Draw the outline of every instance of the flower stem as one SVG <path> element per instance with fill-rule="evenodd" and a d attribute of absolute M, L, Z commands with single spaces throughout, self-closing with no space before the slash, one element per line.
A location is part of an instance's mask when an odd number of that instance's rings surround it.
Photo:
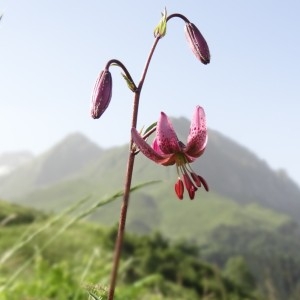
<path fill-rule="evenodd" d="M 131 184 L 134 165 L 135 155 L 135 151 L 133 151 L 133 141 L 131 137 L 130 143 L 128 160 L 127 164 L 126 177 L 125 181 L 124 194 L 120 214 L 119 221 L 118 232 L 115 244 L 114 256 L 109 288 L 108 293 L 108 300 L 113 300 L 117 277 L 118 270 L 122 247 L 125 230 L 125 227 L 129 202 Z M 141 92 L 143 85 L 149 66 L 152 56 L 160 38 L 161 37 L 156 37 L 156 38 L 147 59 L 141 79 L 137 88 L 134 94 L 134 101 L 132 119 L 132 127 L 136 129 L 138 115 L 139 101 Z"/>
<path fill-rule="evenodd" d="M 189 23 L 189 21 L 184 15 L 177 13 L 176 13 L 169 15 L 167 18 L 167 22 L 172 18 L 177 17 L 181 18 L 184 22 Z"/>

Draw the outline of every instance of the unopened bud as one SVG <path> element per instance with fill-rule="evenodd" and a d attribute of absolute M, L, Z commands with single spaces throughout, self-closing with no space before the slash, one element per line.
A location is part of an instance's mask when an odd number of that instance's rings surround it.
<path fill-rule="evenodd" d="M 186 23 L 185 28 L 185 34 L 188 42 L 193 52 L 197 58 L 198 59 L 204 64 L 208 64 L 210 61 L 210 53 L 209 48 L 206 41 L 199 30 L 198 29 L 193 23 Z"/>
<path fill-rule="evenodd" d="M 92 96 L 92 101 L 91 114 L 92 118 L 97 119 L 102 115 L 108 106 L 110 102 L 112 94 L 112 80 L 111 73 L 107 70 L 103 70 L 99 75 L 96 81 Z"/>

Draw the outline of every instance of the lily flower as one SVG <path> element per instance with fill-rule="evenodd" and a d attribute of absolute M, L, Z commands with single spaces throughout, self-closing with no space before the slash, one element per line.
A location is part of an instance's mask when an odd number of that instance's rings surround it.
<path fill-rule="evenodd" d="M 204 178 L 194 172 L 190 165 L 194 161 L 204 153 L 207 142 L 207 129 L 204 109 L 198 105 L 194 112 L 186 145 L 178 139 L 171 122 L 166 114 L 162 112 L 156 128 L 156 136 L 151 147 L 143 138 L 134 127 L 131 131 L 133 141 L 139 149 L 146 157 L 155 162 L 164 166 L 176 165 L 178 175 L 178 179 L 175 185 L 175 191 L 179 199 L 183 199 L 184 187 L 187 189 L 190 199 L 194 199 L 197 188 L 203 186 L 206 191 L 210 190 Z"/>
<path fill-rule="evenodd" d="M 107 108 L 110 102 L 112 95 L 112 78 L 111 74 L 108 70 L 104 70 L 102 71 L 101 71 L 96 81 L 93 92 L 92 97 L 91 114 L 92 118 L 97 119 L 102 115 Z"/>

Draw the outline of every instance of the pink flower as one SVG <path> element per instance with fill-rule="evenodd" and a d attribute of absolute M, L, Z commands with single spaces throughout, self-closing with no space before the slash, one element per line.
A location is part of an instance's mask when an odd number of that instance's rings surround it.
<path fill-rule="evenodd" d="M 183 199 L 184 187 L 187 189 L 190 199 L 193 200 L 198 187 L 204 186 L 205 190 L 208 191 L 208 186 L 204 178 L 194 172 L 189 163 L 194 162 L 194 161 L 204 153 L 207 142 L 207 131 L 205 113 L 202 107 L 197 106 L 194 113 L 190 127 L 190 131 L 188 136 L 186 145 L 180 141 L 179 141 L 172 124 L 166 114 L 163 111 L 157 124 L 156 135 L 151 147 L 136 130 L 135 128 L 132 128 L 132 137 L 135 144 L 145 156 L 155 162 L 164 166 L 167 166 L 176 164 L 178 176 L 178 179 L 175 185 L 175 191 L 179 199 Z"/>

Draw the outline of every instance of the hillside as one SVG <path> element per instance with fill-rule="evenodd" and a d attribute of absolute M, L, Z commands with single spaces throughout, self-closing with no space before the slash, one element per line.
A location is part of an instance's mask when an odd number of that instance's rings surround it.
<path fill-rule="evenodd" d="M 290 295 L 297 294 L 299 282 L 300 257 L 298 254 L 300 235 L 299 223 L 300 211 L 299 201 L 300 197 L 299 187 L 290 179 L 274 171 L 254 154 L 216 131 L 210 130 L 208 147 L 203 157 L 193 165 L 194 170 L 205 177 L 210 187 L 210 193 L 200 190 L 194 202 L 186 199 L 179 202 L 174 193 L 174 183 L 177 176 L 175 167 L 166 168 L 155 164 L 141 155 L 137 157 L 134 171 L 133 184 L 161 178 L 161 182 L 142 189 L 131 196 L 127 226 L 129 231 L 140 234 L 150 234 L 157 230 L 173 242 L 179 239 L 197 246 L 205 259 L 225 270 L 227 265 L 239 261 L 240 256 L 244 259 L 263 294 L 268 295 L 274 294 L 273 300 L 289 299 L 296 300 Z M 72 134 L 40 156 L 6 176 L 0 179 L 0 197 L 45 211 L 60 212 L 78 200 L 89 195 L 91 201 L 98 200 L 104 196 L 122 188 L 128 148 L 126 145 L 109 149 L 102 149 L 80 134 Z M 116 224 L 119 215 L 120 199 L 92 213 L 90 219 L 107 227 Z M 186 119 L 175 119 L 174 123 L 180 137 L 184 142 L 189 123 Z M 68 249 L 78 245 L 71 244 Z"/>
<path fill-rule="evenodd" d="M 127 155 L 127 145 L 104 150 L 80 134 L 73 134 L 25 166 L 17 169 L 10 175 L 0 178 L 0 197 L 35 207 L 53 210 L 58 210 L 76 199 L 89 195 L 97 197 L 121 188 L 123 184 Z M 217 132 L 210 129 L 208 147 L 202 158 L 195 162 L 193 168 L 208 181 L 211 192 L 208 194 L 200 192 L 196 199 L 206 199 L 210 193 L 221 199 L 228 199 L 242 205 L 255 203 L 266 208 L 288 215 L 298 222 L 300 221 L 300 188 L 282 172 L 276 172 L 269 167 L 266 162 L 260 159 L 253 153 Z M 162 179 L 163 183 L 144 191 L 142 198 L 151 198 L 155 202 L 159 202 L 163 198 L 165 202 L 176 201 L 173 191 L 173 186 L 176 179 L 176 172 L 175 167 L 166 168 L 159 166 L 139 155 L 136 161 L 135 167 L 134 182 L 148 181 L 155 179 Z M 172 120 L 181 140 L 185 141 L 189 125 L 188 120 L 182 118 Z"/>
<path fill-rule="evenodd" d="M 23 195 L 31 191 L 40 189 L 73 177 L 80 176 L 81 172 L 92 162 L 101 155 L 102 151 L 100 147 L 90 141 L 84 136 L 78 133 L 75 133 L 70 135 L 53 147 L 41 155 L 32 160 L 26 164 L 15 170 L 6 176 L 0 177 L 0 194 L 2 198 L 13 199 L 18 196 Z"/>
<path fill-rule="evenodd" d="M 115 230 L 105 230 L 86 222 L 70 222 L 70 216 L 66 215 L 59 216 L 51 215 L 45 216 L 41 219 L 39 214 L 35 211 L 0 201 L 0 206 L 8 212 L 2 216 L 7 220 L 10 214 L 36 216 L 29 222 L 21 222 L 17 224 L 8 223 L 0 225 L 0 260 L 1 264 L 0 273 L 0 298 L 4 300 L 31 299 L 88 299 L 88 290 L 99 296 L 105 294 L 111 264 Z M 251 274 L 248 270 L 245 261 L 238 259 L 233 271 L 231 263 L 222 270 L 208 263 L 200 257 L 198 248 L 184 241 L 171 243 L 157 233 L 147 237 L 138 237 L 131 235 L 126 235 L 125 242 L 115 300 L 125 300 L 144 299 L 155 300 L 170 299 L 174 300 L 207 298 L 213 300 L 224 298 L 240 300 L 261 300 L 257 286 Z"/>
<path fill-rule="evenodd" d="M 164 299 L 199 299 L 199 295 L 207 295 L 212 300 L 227 299 L 246 300 L 297 300 L 299 295 L 300 245 L 300 229 L 298 225 L 271 211 L 265 211 L 251 205 L 240 215 L 241 210 L 232 211 L 233 215 L 220 214 L 226 203 L 219 207 L 219 203 L 214 203 L 219 219 L 227 220 L 227 225 L 211 228 L 206 242 L 199 247 L 187 236 L 174 236 L 172 243 L 157 233 L 141 237 L 126 234 L 121 264 L 120 281 L 116 299 L 143 299 L 142 296 L 155 300 Z M 69 213 L 61 215 L 46 215 L 35 210 L 8 203 L 0 200 L 0 264 L 0 298 L 13 300 L 28 297 L 34 300 L 43 297 L 53 297 L 64 300 L 67 294 L 70 299 L 86 299 L 87 295 L 86 288 L 96 290 L 95 283 L 100 281 L 101 285 L 107 285 L 113 246 L 115 238 L 115 229 L 104 229 L 95 224 L 82 221 L 74 222 Z M 176 215 L 173 218 L 174 228 L 181 228 L 188 219 L 180 220 Z M 77 204 L 71 214 L 76 216 L 83 212 Z M 202 230 L 202 225 L 210 221 L 208 216 L 197 228 L 199 234 Z M 208 211 L 204 208 L 202 218 Z M 179 220 L 180 227 L 176 226 Z"/>
<path fill-rule="evenodd" d="M 27 151 L 20 151 L 16 152 L 5 152 L 0 154 L 0 177 L 8 174 L 18 167 L 30 161 L 34 158 L 34 155 Z"/>

